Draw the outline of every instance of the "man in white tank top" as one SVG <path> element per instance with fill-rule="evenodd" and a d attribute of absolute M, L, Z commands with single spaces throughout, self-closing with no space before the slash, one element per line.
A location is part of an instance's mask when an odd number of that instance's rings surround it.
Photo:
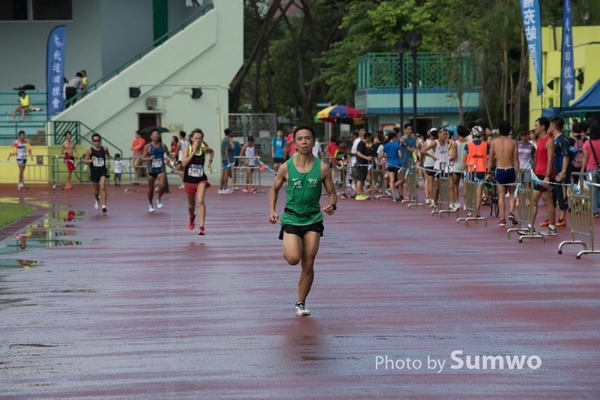
<path fill-rule="evenodd" d="M 439 175 L 443 173 L 446 175 L 447 171 L 441 171 L 441 164 L 448 164 L 449 160 L 448 145 L 448 131 L 445 129 L 441 129 L 438 133 L 438 138 L 432 142 L 421 151 L 426 153 L 433 149 L 433 156 L 427 156 L 433 158 L 434 163 L 433 167 L 436 171 L 433 175 L 432 196 L 431 200 L 432 202 L 433 212 L 439 211 L 438 207 L 439 185 Z"/>

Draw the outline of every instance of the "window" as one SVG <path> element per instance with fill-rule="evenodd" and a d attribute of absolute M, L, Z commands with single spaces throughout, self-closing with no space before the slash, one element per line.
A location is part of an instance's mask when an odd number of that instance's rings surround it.
<path fill-rule="evenodd" d="M 72 20 L 72 0 L 32 0 L 33 20 Z"/>
<path fill-rule="evenodd" d="M 28 0 L 0 0 L 0 21 L 28 21 Z"/>

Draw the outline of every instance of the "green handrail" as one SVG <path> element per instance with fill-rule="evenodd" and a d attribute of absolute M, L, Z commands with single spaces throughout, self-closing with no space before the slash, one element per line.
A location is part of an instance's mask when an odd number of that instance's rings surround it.
<path fill-rule="evenodd" d="M 83 123 L 79 121 L 52 121 L 54 136 L 54 144 L 62 144 L 64 141 L 64 136 L 66 131 L 70 131 L 76 144 L 81 145 L 83 141 L 90 145 L 94 144 L 82 134 L 81 135 L 82 127 L 86 128 L 92 134 L 99 133 Z M 118 153 L 123 154 L 122 150 L 117 146 L 104 137 L 102 137 L 103 143 L 111 146 L 115 150 L 114 154 Z"/>
<path fill-rule="evenodd" d="M 192 22 L 214 8 L 214 4 L 210 3 L 202 7 L 195 13 L 189 17 L 176 27 L 171 30 L 164 35 L 157 39 L 150 45 L 128 60 L 120 66 L 89 86 L 84 90 L 80 91 L 77 95 L 65 102 L 65 108 L 71 105 L 88 93 L 96 89 L 107 81 L 120 74 L 124 70 L 145 56 L 158 46 L 162 44 L 173 35 L 184 29 Z"/>

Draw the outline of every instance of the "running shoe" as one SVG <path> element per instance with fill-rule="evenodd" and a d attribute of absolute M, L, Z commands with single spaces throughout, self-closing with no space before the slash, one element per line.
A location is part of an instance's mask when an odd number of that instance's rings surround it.
<path fill-rule="evenodd" d="M 99 199 L 96 198 L 95 200 L 95 204 L 94 206 L 97 211 L 100 208 Z"/>
<path fill-rule="evenodd" d="M 198 235 L 205 235 L 205 228 L 202 226 L 200 226 L 198 231 Z"/>
<path fill-rule="evenodd" d="M 392 193 L 390 189 L 389 188 L 385 190 L 385 194 L 389 196 L 392 196 Z"/>
<path fill-rule="evenodd" d="M 301 302 L 297 302 L 295 305 L 296 313 L 298 316 L 309 316 L 310 314 L 310 312 L 307 308 L 306 310 L 305 304 Z"/>
<path fill-rule="evenodd" d="M 436 206 L 434 206 L 432 212 L 433 213 L 438 213 L 439 211 L 438 207 Z"/>
<path fill-rule="evenodd" d="M 567 225 L 566 220 L 567 219 L 559 219 L 556 224 L 556 227 L 565 227 Z"/>
<path fill-rule="evenodd" d="M 505 219 L 501 219 L 498 224 L 499 227 L 505 227 L 506 225 L 506 221 Z"/>
<path fill-rule="evenodd" d="M 356 195 L 355 200 L 363 201 L 369 199 L 367 198 L 369 197 L 364 194 L 358 194 L 360 195 Z"/>
<path fill-rule="evenodd" d="M 106 205 L 103 205 L 102 207 L 102 211 L 103 213 L 107 213 L 107 209 Z"/>
<path fill-rule="evenodd" d="M 161 199 L 157 199 L 156 202 L 157 208 L 161 209 L 163 206 L 162 200 Z"/>
<path fill-rule="evenodd" d="M 511 222 L 513 225 L 517 225 L 518 224 L 518 220 L 516 218 L 513 213 L 509 213 L 508 218 Z"/>
<path fill-rule="evenodd" d="M 196 218 L 195 214 L 194 217 L 189 219 L 188 223 L 188 227 L 191 231 L 192 230 L 195 228 L 195 216 Z"/>
<path fill-rule="evenodd" d="M 184 184 L 180 184 L 182 185 L 178 186 L 178 189 L 184 189 L 185 188 Z"/>
<path fill-rule="evenodd" d="M 430 198 L 426 198 L 425 200 L 425 204 L 430 204 L 431 201 Z"/>
<path fill-rule="evenodd" d="M 257 188 L 255 187 L 253 188 L 252 189 L 252 193 L 255 194 L 256 194 L 257 190 Z"/>
<path fill-rule="evenodd" d="M 542 227 L 548 227 L 550 223 L 548 218 L 547 220 L 546 218 L 546 220 L 540 223 L 539 226 Z"/>
<path fill-rule="evenodd" d="M 249 190 L 246 186 L 243 190 L 244 193 L 248 193 L 249 191 Z"/>
<path fill-rule="evenodd" d="M 546 236 L 553 236 L 557 235 L 557 231 L 556 228 L 552 228 L 548 227 L 548 229 L 540 232 L 541 235 Z"/>
<path fill-rule="evenodd" d="M 154 211 L 155 213 L 155 209 L 153 205 L 151 204 L 149 204 L 149 212 L 153 213 Z"/>
<path fill-rule="evenodd" d="M 25 187 L 24 183 L 20 182 L 19 182 L 17 186 L 18 189 L 24 188 Z"/>

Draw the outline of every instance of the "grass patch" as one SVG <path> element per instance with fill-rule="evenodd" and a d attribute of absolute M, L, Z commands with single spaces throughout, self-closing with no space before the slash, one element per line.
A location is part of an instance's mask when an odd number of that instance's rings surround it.
<path fill-rule="evenodd" d="M 24 205 L 12 203 L 0 203 L 0 229 L 1 229 L 12 223 L 17 220 L 29 214 L 34 210 L 32 207 Z"/>

